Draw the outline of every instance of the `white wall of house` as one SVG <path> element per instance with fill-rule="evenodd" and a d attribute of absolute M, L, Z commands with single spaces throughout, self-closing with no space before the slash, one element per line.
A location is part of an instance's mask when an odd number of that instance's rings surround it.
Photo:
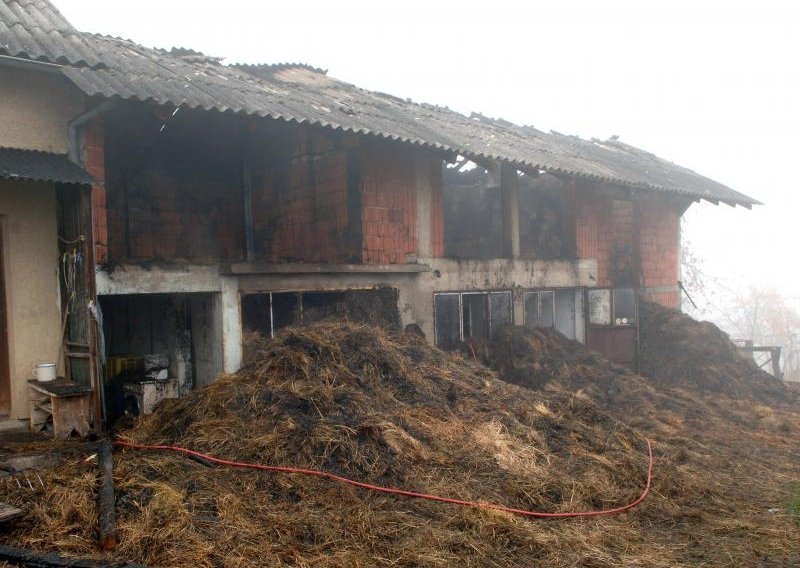
<path fill-rule="evenodd" d="M 68 122 L 84 110 L 84 96 L 64 78 L 56 74 L 30 71 L 23 69 L 0 66 L 0 143 L 0 147 L 36 150 L 66 155 L 68 151 Z"/>
<path fill-rule="evenodd" d="M 11 417 L 21 419 L 28 416 L 27 380 L 33 378 L 35 366 L 40 363 L 57 362 L 60 348 L 61 325 L 58 262 L 56 207 L 56 194 L 53 184 L 0 180 L 0 227 L 3 233 L 3 249 L 9 336 L 9 354 L 11 385 Z"/>

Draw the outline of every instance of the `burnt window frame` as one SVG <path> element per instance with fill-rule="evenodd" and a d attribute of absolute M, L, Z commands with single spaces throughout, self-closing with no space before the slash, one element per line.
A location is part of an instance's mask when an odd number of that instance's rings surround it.
<path fill-rule="evenodd" d="M 639 317 L 639 297 L 638 290 L 633 287 L 615 287 L 604 286 L 596 287 L 586 288 L 585 296 L 586 314 L 586 321 L 587 327 L 596 328 L 633 328 L 638 327 Z M 609 295 L 609 324 L 591 322 L 591 314 L 589 296 L 592 291 L 608 291 Z M 621 291 L 624 292 L 631 292 L 633 299 L 633 322 L 617 323 L 616 312 L 616 293 Z"/>
<path fill-rule="evenodd" d="M 543 289 L 527 290 L 523 291 L 523 325 L 532 329 L 541 328 L 555 328 L 555 289 L 547 288 L 549 289 Z M 529 325 L 527 308 L 528 298 L 535 295 L 537 298 L 537 314 L 536 319 L 537 323 L 541 321 L 542 296 L 542 295 L 549 294 L 552 298 L 551 307 L 552 305 L 552 312 L 551 323 L 549 326 L 535 325 Z"/>
<path fill-rule="evenodd" d="M 457 291 L 441 291 L 433 293 L 433 307 L 434 343 L 439 348 L 438 333 L 439 325 L 436 313 L 436 299 L 440 296 L 457 296 L 458 300 L 459 328 L 459 342 L 465 342 L 464 327 L 464 305 L 463 298 L 465 295 L 472 296 L 481 295 L 485 296 L 485 301 L 488 325 L 488 332 L 490 339 L 495 330 L 493 325 L 492 316 L 491 295 L 507 295 L 509 299 L 510 315 L 510 325 L 514 325 L 514 295 L 512 290 L 504 289 L 499 290 L 479 290 Z"/>

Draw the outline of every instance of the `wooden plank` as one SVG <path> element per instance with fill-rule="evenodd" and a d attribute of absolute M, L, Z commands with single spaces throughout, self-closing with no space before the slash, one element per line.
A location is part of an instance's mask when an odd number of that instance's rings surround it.
<path fill-rule="evenodd" d="M 0 524 L 2 524 L 12 520 L 22 515 L 22 510 L 2 502 L 0 502 Z"/>
<path fill-rule="evenodd" d="M 123 562 L 112 562 L 105 560 L 86 560 L 71 558 L 63 558 L 54 553 L 40 553 L 20 548 L 0 545 L 0 560 L 8 561 L 15 565 L 25 566 L 31 568 L 146 568 L 145 566 L 137 564 L 131 564 Z"/>
<path fill-rule="evenodd" d="M 57 380 L 43 382 L 35 380 L 29 380 L 28 384 L 31 390 L 35 391 L 42 394 L 53 397 L 59 397 L 80 396 L 88 394 L 92 392 L 92 388 L 87 386 L 80 385 L 76 383 L 63 379 L 55 379 Z"/>
<path fill-rule="evenodd" d="M 110 440 L 105 440 L 100 449 L 98 460 L 100 471 L 100 486 L 98 492 L 98 523 L 100 548 L 105 551 L 110 551 L 115 549 L 117 545 L 117 540 L 115 510 L 115 501 L 113 475 L 113 458 Z"/>
<path fill-rule="evenodd" d="M 77 432 L 80 436 L 86 436 L 89 432 L 89 394 L 78 397 L 74 396 L 68 397 L 52 397 L 53 415 L 53 434 L 55 438 L 69 437 L 73 431 Z"/>

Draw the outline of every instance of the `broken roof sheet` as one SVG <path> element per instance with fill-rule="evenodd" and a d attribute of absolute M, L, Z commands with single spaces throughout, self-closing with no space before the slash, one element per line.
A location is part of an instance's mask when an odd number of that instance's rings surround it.
<path fill-rule="evenodd" d="M 45 0 L 0 0 L 0 55 L 4 55 L 60 64 L 95 66 L 101 63 L 86 37 L 69 23 L 51 3 Z"/>
<path fill-rule="evenodd" d="M 327 76 L 324 71 L 302 65 L 226 66 L 195 52 L 171 52 L 146 48 L 127 40 L 87 34 L 104 64 L 101 68 L 64 68 L 63 73 L 88 95 L 148 101 L 158 104 L 247 114 L 376 136 L 463 155 L 473 159 L 504 161 L 526 171 L 543 170 L 551 173 L 604 181 L 626 186 L 685 195 L 692 198 L 750 206 L 759 202 L 719 183 L 648 153 L 615 141 L 590 141 L 474 115 L 469 117 L 442 107 L 416 103 L 389 95 L 365 90 Z"/>
<path fill-rule="evenodd" d="M 64 155 L 37 151 L 7 148 L 0 148 L 0 178 L 34 181 L 44 181 L 74 184 L 90 184 L 92 179 L 87 172 L 72 162 Z"/>

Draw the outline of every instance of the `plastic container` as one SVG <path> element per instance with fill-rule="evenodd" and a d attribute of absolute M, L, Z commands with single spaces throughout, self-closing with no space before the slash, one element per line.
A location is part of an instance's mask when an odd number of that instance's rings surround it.
<path fill-rule="evenodd" d="M 38 381 L 43 382 L 48 382 L 54 380 L 56 377 L 56 363 L 44 363 L 36 365 L 36 377 Z"/>

